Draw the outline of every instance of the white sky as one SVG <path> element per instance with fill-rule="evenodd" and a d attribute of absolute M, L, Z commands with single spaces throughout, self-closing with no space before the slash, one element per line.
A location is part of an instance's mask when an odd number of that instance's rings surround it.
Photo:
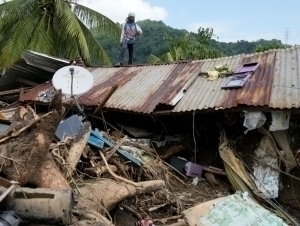
<path fill-rule="evenodd" d="M 198 27 L 212 27 L 215 34 L 219 37 L 219 41 L 234 42 L 241 40 L 255 41 L 261 38 L 269 40 L 274 38 L 284 41 L 284 33 L 288 28 L 290 32 L 289 37 L 289 44 L 296 44 L 300 43 L 299 11 L 300 5 L 300 0 L 287 0 L 283 2 L 282 0 L 253 0 L 249 1 L 235 0 L 188 0 L 184 1 L 180 0 L 80 0 L 80 3 L 85 5 L 103 14 L 108 17 L 113 21 L 123 23 L 129 12 L 135 12 L 137 21 L 146 19 L 155 20 L 162 20 L 165 24 L 174 28 L 197 32 Z"/>
<path fill-rule="evenodd" d="M 157 20 L 165 20 L 168 15 L 167 11 L 162 7 L 150 5 L 151 4 L 147 2 L 142 0 L 83 0 L 79 2 L 79 3 L 95 10 L 101 13 L 109 18 L 115 22 L 119 22 L 120 23 L 124 22 L 129 12 L 134 12 L 136 16 L 136 20 L 142 20 L 146 19 Z"/>

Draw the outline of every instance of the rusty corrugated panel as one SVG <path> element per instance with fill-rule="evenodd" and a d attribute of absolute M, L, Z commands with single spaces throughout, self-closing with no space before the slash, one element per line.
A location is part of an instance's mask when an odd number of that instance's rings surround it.
<path fill-rule="evenodd" d="M 27 92 L 20 95 L 19 101 L 23 102 L 26 101 L 38 101 L 38 95 L 40 92 L 44 92 L 50 88 L 53 88 L 52 83 L 51 81 L 44 83 L 35 87 Z"/>
<path fill-rule="evenodd" d="M 164 65 L 141 66 L 137 67 L 104 68 L 100 68 L 92 71 L 95 81 L 94 87 L 88 92 L 79 98 L 81 104 L 89 106 L 95 106 L 102 101 L 106 94 L 113 85 L 118 85 L 118 88 L 108 101 L 105 106 L 110 108 L 145 113 L 151 113 L 158 104 L 168 104 L 172 105 L 172 101 L 183 89 L 187 82 L 194 76 L 199 74 L 201 62 L 184 62 L 184 63 Z"/>
<path fill-rule="evenodd" d="M 206 78 L 199 76 L 191 87 L 187 91 L 185 95 L 175 107 L 174 106 L 173 112 L 181 112 L 198 110 L 207 109 L 211 108 L 216 109 L 222 108 L 225 100 L 231 91 L 229 90 L 222 90 L 221 86 L 226 82 L 227 78 L 220 78 L 214 81 L 210 81 Z M 244 55 L 237 55 L 239 56 L 221 58 L 217 59 L 204 60 L 198 61 L 202 63 L 201 67 L 201 71 L 204 72 L 211 69 L 215 66 L 225 64 L 227 64 L 231 69 L 236 70 L 240 66 L 244 59 Z"/>
<path fill-rule="evenodd" d="M 172 112 L 182 112 L 207 109 L 226 109 L 236 107 L 239 105 L 246 106 L 269 106 L 275 108 L 287 108 L 300 107 L 299 98 L 300 100 L 300 54 L 300 47 L 282 50 L 275 50 L 262 53 L 213 59 L 162 65 L 156 65 L 110 68 L 98 68 L 90 70 L 95 79 L 95 85 L 90 91 L 80 97 L 80 104 L 87 106 L 95 106 L 102 101 L 106 94 L 113 85 L 118 85 L 119 87 L 105 105 L 106 108 L 143 113 L 151 113 L 160 105 L 168 105 L 170 109 L 175 105 Z M 250 62 L 259 62 L 260 66 L 253 76 L 245 85 L 242 89 L 230 90 L 224 90 L 220 88 L 224 85 L 228 78 L 220 78 L 214 81 L 209 81 L 205 78 L 198 75 L 200 71 L 204 72 L 218 65 L 226 64 L 234 70 L 244 63 Z M 36 95 L 42 91 L 40 87 L 38 91 L 30 91 L 22 96 L 21 100 L 37 100 Z M 181 96 L 183 96 L 181 100 L 177 103 Z"/>
<path fill-rule="evenodd" d="M 300 46 L 284 50 L 277 50 L 276 56 L 274 78 L 272 86 L 272 91 L 269 106 L 271 108 L 287 109 L 294 108 L 300 108 L 300 49 L 299 47 Z"/>
<path fill-rule="evenodd" d="M 221 87 L 226 82 L 228 78 L 220 78 L 214 81 L 209 81 L 203 77 L 199 77 L 191 88 L 190 88 L 185 96 L 173 110 L 175 112 L 190 111 L 208 109 L 226 109 L 236 107 L 239 105 L 256 106 L 268 106 L 271 94 L 271 85 L 273 82 L 274 66 L 276 51 L 271 51 L 262 53 L 246 55 L 240 55 L 236 56 L 210 60 L 205 60 L 200 71 L 205 71 L 221 64 L 226 64 L 235 71 L 243 63 L 258 62 L 261 64 L 251 79 L 247 81 L 244 87 L 240 89 L 222 90 Z"/>
<path fill-rule="evenodd" d="M 193 82 L 197 77 L 201 71 L 201 66 L 203 63 L 198 61 L 198 62 L 194 61 L 196 62 L 188 62 L 190 63 L 180 65 L 180 64 L 176 67 L 175 71 L 171 72 L 171 73 L 168 79 L 168 80 L 170 80 L 165 82 L 166 86 L 163 85 L 162 88 L 164 91 L 164 95 L 160 97 L 161 101 L 160 100 L 160 104 L 172 105 L 172 106 L 176 104 L 177 102 L 172 103 L 175 97 L 179 94 L 179 95 L 184 92 L 186 88 L 187 89 L 186 85 L 189 85 L 189 82 Z"/>
<path fill-rule="evenodd" d="M 270 51 L 268 52 L 260 53 L 256 54 L 246 55 L 242 63 L 242 64 L 246 63 L 257 62 L 261 63 L 259 67 L 253 75 L 245 84 L 243 88 L 230 91 L 226 97 L 222 107 L 227 108 L 237 107 L 238 105 L 257 106 L 268 106 L 270 98 L 271 92 L 271 85 L 273 81 L 274 69 L 275 55 L 276 51 Z"/>
<path fill-rule="evenodd" d="M 94 78 L 94 85 L 92 89 L 79 97 L 79 100 L 82 105 L 89 106 L 97 106 L 99 102 L 100 103 L 101 103 L 106 94 L 110 89 L 113 85 L 118 85 L 118 89 L 122 89 L 123 86 L 128 82 L 142 70 L 142 67 L 121 67 L 119 68 L 100 68 L 96 69 L 91 72 L 93 74 Z"/>

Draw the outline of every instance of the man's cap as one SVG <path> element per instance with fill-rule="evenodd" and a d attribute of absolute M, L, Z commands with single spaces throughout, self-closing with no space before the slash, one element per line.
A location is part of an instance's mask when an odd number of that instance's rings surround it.
<path fill-rule="evenodd" d="M 128 17 L 135 17 L 135 13 L 131 12 L 128 14 Z"/>

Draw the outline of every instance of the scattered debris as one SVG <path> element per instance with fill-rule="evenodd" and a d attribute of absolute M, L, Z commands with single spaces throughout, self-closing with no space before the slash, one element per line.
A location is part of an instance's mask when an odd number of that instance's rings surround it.
<path fill-rule="evenodd" d="M 227 64 L 223 64 L 225 65 L 218 65 L 212 68 L 211 70 L 207 71 L 206 72 L 208 76 L 208 80 L 211 81 L 218 79 L 220 76 L 221 78 L 226 77 L 232 75 L 234 72 L 235 71 L 231 70 Z"/>
<path fill-rule="evenodd" d="M 33 223 L 60 225 L 133 225 L 146 226 L 171 225 L 175 226 L 194 225 L 225 225 L 240 224 L 279 225 L 296 224 L 300 218 L 297 191 L 292 183 L 299 180 L 300 175 L 299 171 L 300 155 L 298 138 L 290 137 L 289 130 L 292 126 L 298 128 L 297 123 L 292 124 L 292 115 L 290 111 L 272 111 L 268 112 L 243 110 L 238 113 L 220 113 L 203 115 L 189 114 L 182 116 L 150 116 L 144 123 L 143 116 L 131 124 L 133 116 L 121 118 L 124 112 L 115 117 L 104 109 L 109 98 L 117 89 L 119 85 L 113 85 L 103 100 L 80 111 L 64 102 L 67 112 L 63 106 L 61 91 L 57 91 L 48 84 L 44 84 L 49 88 L 36 90 L 38 101 L 51 104 L 43 107 L 36 102 L 18 103 L 6 106 L 0 112 L 0 119 L 4 122 L 0 126 L 0 164 L 1 174 L 5 178 L 0 178 L 0 220 L 8 224 Z M 238 69 L 225 88 L 242 87 L 258 67 L 257 64 L 245 64 Z M 231 75 L 235 73 L 226 65 L 220 65 L 207 72 L 210 80 Z M 295 218 L 291 216 L 289 207 L 282 206 L 282 192 L 288 193 L 291 188 L 289 197 L 297 203 L 292 207 L 298 212 Z M 286 177 L 294 180 L 287 183 Z M 240 117 L 244 111 L 244 122 Z M 242 143 L 246 137 L 249 143 Z M 78 103 L 84 102 L 78 97 Z M 158 110 L 163 106 L 157 105 Z"/>
<path fill-rule="evenodd" d="M 69 184 L 61 173 L 53 160 L 51 155 L 48 151 L 56 129 L 63 116 L 64 112 L 61 100 L 61 92 L 58 91 L 53 98 L 51 103 L 53 107 L 52 111 L 40 117 L 36 115 L 32 108 L 28 106 L 26 109 L 23 107 L 18 107 L 16 111 L 11 124 L 7 131 L 0 135 L 0 153 L 1 155 L 0 160 L 2 163 L 2 172 L 8 180 L 18 181 L 21 186 L 29 184 L 42 188 L 70 188 Z"/>

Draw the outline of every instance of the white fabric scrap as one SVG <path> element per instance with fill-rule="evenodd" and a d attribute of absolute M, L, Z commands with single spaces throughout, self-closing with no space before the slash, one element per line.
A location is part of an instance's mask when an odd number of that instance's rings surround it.
<path fill-rule="evenodd" d="M 244 126 L 248 129 L 243 133 L 247 134 L 248 131 L 253 130 L 257 128 L 259 128 L 263 126 L 266 121 L 266 119 L 265 115 L 261 112 L 245 112 L 244 115 L 245 117 L 243 126 Z"/>
<path fill-rule="evenodd" d="M 272 118 L 272 123 L 269 129 L 271 131 L 285 130 L 289 128 L 290 114 L 290 112 L 288 111 L 273 111 L 271 112 Z"/>

